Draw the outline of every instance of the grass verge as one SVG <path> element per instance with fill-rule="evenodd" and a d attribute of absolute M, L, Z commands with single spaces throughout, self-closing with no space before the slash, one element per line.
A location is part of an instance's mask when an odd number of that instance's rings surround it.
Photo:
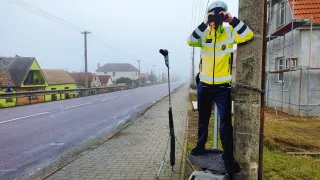
<path fill-rule="evenodd" d="M 278 117 L 272 110 L 268 109 L 265 112 L 265 135 L 264 139 L 265 143 L 264 154 L 264 164 L 263 175 L 265 180 L 320 180 L 320 158 L 315 158 L 307 156 L 294 156 L 286 154 L 286 152 L 320 152 L 320 118 L 305 118 L 289 116 L 284 113 L 278 112 Z M 188 126 L 188 134 L 187 151 L 189 155 L 190 152 L 195 145 L 197 140 L 198 112 L 190 110 L 188 113 L 189 117 Z M 209 136 L 207 146 L 208 149 L 213 146 L 213 115 L 209 124 Z M 190 101 L 196 101 L 196 94 L 193 90 L 189 96 Z M 191 174 L 192 170 L 190 166 L 186 164 L 186 173 Z M 219 139 L 218 148 L 222 150 L 220 140 Z"/>

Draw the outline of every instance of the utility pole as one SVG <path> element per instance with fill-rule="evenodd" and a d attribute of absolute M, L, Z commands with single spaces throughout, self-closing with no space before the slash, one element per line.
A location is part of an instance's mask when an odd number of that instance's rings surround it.
<path fill-rule="evenodd" d="M 136 60 L 138 61 L 139 75 L 139 88 L 141 84 L 140 70 L 140 61 L 142 60 Z"/>
<path fill-rule="evenodd" d="M 192 50 L 193 48 L 192 53 L 192 79 L 191 83 L 192 81 L 192 86 L 195 86 L 195 71 L 194 73 L 195 70 L 194 65 L 194 61 L 195 49 L 193 46 Z"/>
<path fill-rule="evenodd" d="M 156 84 L 156 77 L 155 66 L 157 65 L 153 65 L 153 69 L 154 79 L 154 84 Z"/>
<path fill-rule="evenodd" d="M 87 56 L 87 34 L 91 34 L 91 32 L 89 31 L 84 31 L 80 33 L 83 34 L 84 34 L 84 41 L 85 57 L 85 88 L 86 88 L 90 87 L 88 85 L 88 71 Z"/>
<path fill-rule="evenodd" d="M 265 73 L 266 21 L 267 0 L 239 0 L 239 19 L 243 20 L 246 25 L 248 25 L 255 35 L 254 39 L 246 43 L 238 45 L 237 54 L 237 65 L 236 74 L 237 82 L 251 86 L 246 88 L 246 87 L 240 85 L 236 86 L 235 107 L 234 133 L 235 157 L 240 163 L 243 168 L 240 173 L 236 175 L 235 179 L 240 180 L 262 180 L 263 138 L 264 110 L 264 95 L 260 92 L 249 87 L 257 87 L 255 88 L 264 89 L 265 85 Z"/>

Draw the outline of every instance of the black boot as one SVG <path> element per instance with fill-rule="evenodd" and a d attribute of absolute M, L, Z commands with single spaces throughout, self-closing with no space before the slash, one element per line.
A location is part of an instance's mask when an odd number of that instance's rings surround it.
<path fill-rule="evenodd" d="M 224 160 L 225 168 L 227 172 L 231 174 L 238 173 L 241 171 L 241 168 L 238 162 L 234 159 L 232 160 Z"/>
<path fill-rule="evenodd" d="M 198 156 L 196 155 L 201 155 L 205 154 L 205 148 L 200 148 L 196 146 L 196 147 L 191 150 L 191 155 Z"/>

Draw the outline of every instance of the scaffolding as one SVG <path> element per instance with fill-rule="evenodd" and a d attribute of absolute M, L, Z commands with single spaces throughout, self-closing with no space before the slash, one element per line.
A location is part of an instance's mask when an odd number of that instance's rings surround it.
<path fill-rule="evenodd" d="M 311 88 L 310 76 L 312 71 L 320 70 L 320 67 L 312 67 L 311 63 L 312 47 L 312 33 L 313 28 L 312 17 L 305 19 L 295 19 L 295 0 L 286 0 L 277 4 L 278 8 L 273 6 L 280 1 L 274 0 L 268 0 L 268 24 L 267 49 L 268 49 L 266 57 L 267 66 L 266 75 L 267 80 L 266 83 L 266 102 L 267 106 L 273 106 L 277 115 L 279 108 L 283 112 L 287 112 L 288 114 L 301 116 L 302 115 L 309 116 L 310 112 L 316 108 L 320 107 L 320 103 L 316 104 L 310 104 L 310 95 L 315 92 L 320 96 L 320 88 Z M 294 31 L 298 28 L 306 24 L 306 23 L 310 23 L 310 36 L 308 65 L 304 66 L 298 64 L 298 58 L 294 56 Z M 303 83 L 303 75 L 306 74 L 307 78 L 306 102 L 302 102 L 303 100 L 301 97 L 303 93 L 302 89 L 304 88 Z M 293 95 L 293 88 L 296 90 L 293 86 L 293 82 L 300 87 L 298 87 L 298 97 Z M 290 22 L 286 23 L 287 18 L 286 9 L 291 10 L 291 15 Z M 286 36 L 290 38 L 290 43 L 286 45 Z M 292 106 L 298 107 L 297 113 L 294 112 Z M 293 98 L 298 99 L 297 103 L 293 103 Z M 285 77 L 288 77 L 289 81 L 284 81 Z M 283 21 L 278 27 L 278 21 Z M 285 110 L 284 105 L 287 104 L 287 111 Z M 270 101 L 273 101 L 272 105 L 270 105 Z M 280 88 L 274 87 L 275 86 L 281 86 Z M 285 17 L 281 17 L 281 12 L 282 14 Z M 280 13 L 280 17 L 276 16 Z M 278 98 L 274 97 L 278 94 Z M 287 54 L 290 54 L 288 58 Z M 283 97 L 287 96 L 287 98 Z"/>

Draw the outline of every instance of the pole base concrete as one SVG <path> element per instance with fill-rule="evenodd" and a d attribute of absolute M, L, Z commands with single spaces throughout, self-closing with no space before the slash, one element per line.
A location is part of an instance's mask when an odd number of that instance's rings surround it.
<path fill-rule="evenodd" d="M 220 175 L 214 174 L 209 171 L 194 171 L 190 176 L 188 180 L 229 180 L 229 179 L 228 175 Z"/>

